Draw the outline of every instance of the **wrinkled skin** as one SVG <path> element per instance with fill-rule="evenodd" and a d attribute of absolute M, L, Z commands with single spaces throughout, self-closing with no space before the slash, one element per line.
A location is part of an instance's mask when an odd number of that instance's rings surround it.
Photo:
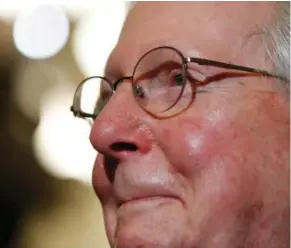
<path fill-rule="evenodd" d="M 162 120 L 146 113 L 136 102 L 128 82 L 123 82 L 118 88 L 117 92 L 94 123 L 90 138 L 92 144 L 99 152 L 93 172 L 93 184 L 103 207 L 107 234 L 112 247 L 123 248 L 263 248 L 288 248 L 289 241 L 289 104 L 282 92 L 275 91 L 279 81 L 256 76 L 224 78 L 203 86 L 204 93 L 198 94 L 190 108 L 176 117 Z M 179 49 L 186 55 L 190 55 L 257 68 L 272 70 L 272 65 L 265 55 L 260 37 L 251 33 L 256 28 L 273 21 L 277 3 L 266 2 L 250 3 L 204 3 L 194 2 L 186 3 L 170 2 L 158 3 L 142 2 L 136 4 L 127 18 L 118 43 L 108 60 L 109 76 L 115 79 L 121 76 L 131 75 L 133 68 L 140 56 L 152 48 L 163 45 L 171 45 Z M 115 179 L 110 180 L 104 171 L 110 166 Z M 211 68 L 206 74 L 215 75 L 217 68 Z M 128 201 L 120 206 L 122 198 Z"/>

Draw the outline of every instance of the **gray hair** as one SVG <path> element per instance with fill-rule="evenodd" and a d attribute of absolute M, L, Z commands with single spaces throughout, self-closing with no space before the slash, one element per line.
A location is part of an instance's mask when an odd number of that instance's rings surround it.
<path fill-rule="evenodd" d="M 266 53 L 273 63 L 274 65 L 273 73 L 287 79 L 288 82 L 282 80 L 284 88 L 289 90 L 290 86 L 289 84 L 290 82 L 290 1 L 286 2 L 280 2 L 278 10 L 276 14 L 277 15 L 274 21 L 270 24 L 262 28 L 263 34 L 263 42 L 265 46 Z"/>
<path fill-rule="evenodd" d="M 274 67 L 273 73 L 287 79 L 288 82 L 282 80 L 283 82 L 283 86 L 289 90 L 290 76 L 290 1 L 284 1 L 279 3 L 279 7 L 276 15 L 275 21 L 265 27 L 262 28 L 263 37 L 263 41 L 265 46 L 265 50 L 267 54 L 273 63 Z M 127 2 L 128 6 L 128 12 L 132 9 L 136 2 L 132 0 L 131 2 Z"/>

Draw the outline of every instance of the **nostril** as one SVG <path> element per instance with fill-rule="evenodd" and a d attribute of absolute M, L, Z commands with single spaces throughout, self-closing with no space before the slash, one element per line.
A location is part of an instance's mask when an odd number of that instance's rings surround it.
<path fill-rule="evenodd" d="M 137 151 L 138 148 L 137 147 L 135 144 L 124 142 L 118 142 L 113 144 L 109 147 L 113 150 L 116 151 Z"/>

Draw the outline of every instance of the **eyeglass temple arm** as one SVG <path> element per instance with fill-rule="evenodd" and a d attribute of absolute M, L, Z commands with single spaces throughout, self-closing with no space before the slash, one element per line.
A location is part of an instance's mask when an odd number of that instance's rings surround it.
<path fill-rule="evenodd" d="M 207 65 L 214 66 L 222 68 L 237 70 L 254 73 L 258 73 L 263 75 L 265 76 L 269 76 L 277 78 L 282 80 L 287 81 L 287 79 L 281 76 L 274 74 L 271 73 L 267 71 L 253 68 L 241 66 L 233 64 L 226 63 L 217 61 L 199 58 L 187 57 L 186 60 L 186 62 L 191 62 L 196 63 L 202 65 Z"/>

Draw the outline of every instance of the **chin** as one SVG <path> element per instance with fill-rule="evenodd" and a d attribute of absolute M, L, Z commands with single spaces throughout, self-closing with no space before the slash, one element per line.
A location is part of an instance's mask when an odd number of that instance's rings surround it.
<path fill-rule="evenodd" d="M 146 205 L 141 206 L 137 204 L 120 208 L 117 212 L 117 221 L 115 229 L 115 234 L 113 240 L 110 242 L 114 248 L 135 248 L 139 247 L 148 248 L 193 248 L 193 246 L 187 245 L 193 235 L 185 235 L 188 233 L 194 233 L 186 228 L 190 226 L 188 222 L 189 220 L 189 216 L 187 216 L 186 212 L 181 203 L 174 200 L 169 200 L 159 204 L 153 203 Z M 191 241 L 192 245 L 195 241 Z"/>

